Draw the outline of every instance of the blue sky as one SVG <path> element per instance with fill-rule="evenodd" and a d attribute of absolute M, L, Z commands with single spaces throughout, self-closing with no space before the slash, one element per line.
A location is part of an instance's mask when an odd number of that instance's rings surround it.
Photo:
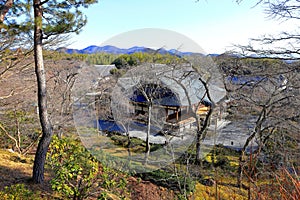
<path fill-rule="evenodd" d="M 206 53 L 221 53 L 232 48 L 232 44 L 247 44 L 250 37 L 255 38 L 264 34 L 277 33 L 283 30 L 291 29 L 293 25 L 288 22 L 284 23 L 268 19 L 261 6 L 257 6 L 253 8 L 255 1 L 245 0 L 239 5 L 233 0 L 201 0 L 196 3 L 195 0 L 99 0 L 99 3 L 85 10 L 88 19 L 88 23 L 83 29 L 81 33 L 73 36 L 71 45 L 68 47 L 81 49 L 91 45 L 100 45 L 104 42 L 112 37 L 125 32 L 137 29 L 150 28 L 160 28 L 175 31 L 186 36 L 194 41 L 203 48 Z"/>

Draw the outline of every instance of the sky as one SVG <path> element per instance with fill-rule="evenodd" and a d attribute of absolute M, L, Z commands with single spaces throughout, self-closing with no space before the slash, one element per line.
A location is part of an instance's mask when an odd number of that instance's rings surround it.
<path fill-rule="evenodd" d="M 291 21 L 284 22 L 271 19 L 265 13 L 262 5 L 255 6 L 256 1 L 244 0 L 241 4 L 237 4 L 234 0 L 200 0 L 197 2 L 194 0 L 98 0 L 100 1 L 96 4 L 83 11 L 87 15 L 88 22 L 79 35 L 73 35 L 69 47 L 70 48 L 82 49 L 90 45 L 95 45 L 102 46 L 109 41 L 114 41 L 124 34 L 135 32 L 135 33 L 126 39 L 127 44 L 118 44 L 122 47 L 129 46 L 128 41 L 132 41 L 132 46 L 141 46 L 142 44 L 134 44 L 134 39 L 137 35 L 135 30 L 142 30 L 164 29 L 184 36 L 197 44 L 207 53 L 222 53 L 233 48 L 233 44 L 248 44 L 249 38 L 256 38 L 268 34 L 276 34 L 282 31 L 291 30 L 295 27 Z M 153 37 L 153 46 L 157 46 L 156 41 L 161 37 Z M 149 43 L 142 46 L 151 47 Z M 178 38 L 174 37 L 172 40 L 176 41 Z M 173 37 L 163 37 L 167 39 Z M 168 46 L 170 49 L 175 47 Z"/>

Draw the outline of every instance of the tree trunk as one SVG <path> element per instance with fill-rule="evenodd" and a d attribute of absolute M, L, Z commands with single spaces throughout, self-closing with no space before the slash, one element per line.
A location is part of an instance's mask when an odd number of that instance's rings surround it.
<path fill-rule="evenodd" d="M 266 116 L 266 107 L 264 106 L 261 111 L 259 116 L 256 122 L 256 124 L 254 130 L 251 134 L 247 139 L 240 153 L 239 160 L 239 165 L 237 177 L 237 186 L 241 188 L 242 186 L 242 180 L 244 164 L 244 157 L 246 150 L 250 143 L 255 137 L 256 135 L 260 135 L 261 134 L 262 126 L 263 123 L 266 119 L 265 114 Z"/>
<path fill-rule="evenodd" d="M 152 107 L 152 103 L 150 102 L 148 106 L 148 112 L 147 127 L 146 143 L 145 158 L 145 164 L 144 162 L 145 166 L 147 164 L 150 152 L 150 147 L 151 149 L 149 140 L 151 129 L 151 117 Z"/>
<path fill-rule="evenodd" d="M 244 156 L 245 152 L 243 149 L 240 153 L 239 158 L 239 165 L 237 175 L 237 187 L 242 188 L 243 185 L 242 184 L 243 175 L 244 161 Z"/>
<path fill-rule="evenodd" d="M 33 169 L 33 176 L 32 176 L 34 183 L 44 183 L 44 167 L 46 158 L 46 154 L 51 141 L 52 135 L 52 129 L 47 110 L 47 100 L 46 79 L 43 58 L 42 39 L 43 41 L 42 28 L 42 6 L 40 0 L 34 0 L 33 4 L 34 8 L 34 20 L 35 18 L 34 27 L 34 51 L 35 67 L 35 71 L 37 79 L 38 99 L 39 115 L 42 131 L 42 136 L 39 142 L 35 157 Z"/>
<path fill-rule="evenodd" d="M 197 128 L 196 145 L 196 162 L 200 164 L 201 164 L 201 141 L 204 137 L 205 139 L 207 129 L 210 123 L 210 119 L 213 111 L 213 107 L 211 106 L 206 117 L 205 118 L 203 125 L 202 124 L 201 129 Z"/>
<path fill-rule="evenodd" d="M 197 127 L 196 145 L 196 162 L 200 164 L 201 164 L 201 140 L 206 137 L 206 133 L 207 129 L 210 124 L 210 122 L 214 107 L 214 103 L 211 98 L 209 89 L 207 83 L 201 78 L 199 78 L 199 80 L 203 85 L 205 89 L 205 94 L 206 94 L 208 99 L 211 103 L 208 113 L 205 118 L 204 122 L 199 132 L 199 127 Z M 200 124 L 196 125 L 199 126 L 199 125 Z M 203 98 L 204 100 L 204 95 Z"/>

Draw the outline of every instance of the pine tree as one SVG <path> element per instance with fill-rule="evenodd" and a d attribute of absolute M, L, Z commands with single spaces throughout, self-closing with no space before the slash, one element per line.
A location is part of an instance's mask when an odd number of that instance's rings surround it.
<path fill-rule="evenodd" d="M 97 0 L 72 0 L 68 1 L 58 0 L 35 0 L 31 1 L 19 0 L 7 0 L 0 3 L 0 33 L 3 34 L 18 35 L 25 34 L 33 38 L 34 57 L 36 77 L 37 77 L 38 94 L 39 116 L 43 134 L 39 142 L 35 157 L 33 169 L 33 174 L 32 178 L 35 183 L 40 183 L 44 182 L 44 168 L 47 151 L 53 134 L 52 132 L 52 128 L 47 109 L 47 96 L 46 75 L 43 58 L 43 49 L 44 45 L 57 40 L 63 35 L 70 33 L 78 33 L 87 22 L 86 18 L 82 11 L 82 8 L 87 8 L 92 4 L 97 3 Z"/>

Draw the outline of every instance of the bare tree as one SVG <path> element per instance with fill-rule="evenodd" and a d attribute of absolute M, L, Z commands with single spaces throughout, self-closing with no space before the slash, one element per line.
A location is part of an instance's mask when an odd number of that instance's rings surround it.
<path fill-rule="evenodd" d="M 195 111 L 194 109 L 194 115 L 197 120 L 197 124 L 198 124 L 197 128 L 196 147 L 196 162 L 201 163 L 201 142 L 205 139 L 207 134 L 207 130 L 209 126 L 213 116 L 216 118 L 218 114 L 217 115 L 218 109 L 215 109 L 220 106 L 220 102 L 225 98 L 226 93 L 222 79 L 222 75 L 219 70 L 217 66 L 210 57 L 193 56 L 186 59 L 192 64 L 193 68 L 198 75 L 197 80 L 203 84 L 202 89 L 204 93 L 201 98 L 201 103 L 205 102 L 209 104 L 209 109 L 204 118 L 201 121 L 197 113 L 201 104 L 200 103 Z"/>
<path fill-rule="evenodd" d="M 11 142 L 8 141 L 2 144 L 0 144 L 10 148 L 20 154 L 25 155 L 32 150 L 33 147 L 39 139 L 40 133 L 38 130 L 38 125 L 36 115 L 30 111 L 30 106 L 26 105 L 19 103 L 21 104 L 17 104 L 13 110 L 7 111 L 1 116 L 2 119 L 0 125 L 0 133 L 4 133 L 5 140 L 10 139 L 14 145 L 10 146 Z"/>
<path fill-rule="evenodd" d="M 282 133 L 295 142 L 297 139 L 297 129 L 299 132 L 299 112 L 296 108 L 300 105 L 298 87 L 299 89 L 299 79 L 298 70 L 292 65 L 285 64 L 284 62 L 270 59 L 266 61 L 254 59 L 241 60 L 241 66 L 227 75 L 226 88 L 228 89 L 231 103 L 234 103 L 234 107 L 231 107 L 231 112 L 239 118 L 244 118 L 245 123 L 250 123 L 251 131 L 246 141 L 241 150 L 240 159 L 239 173 L 237 181 L 239 186 L 242 186 L 242 174 L 244 173 L 245 161 L 245 155 L 246 151 L 252 154 L 254 159 L 258 162 L 262 151 L 266 153 L 268 148 L 267 143 L 274 139 Z M 249 117 L 255 118 L 253 124 L 249 121 Z M 287 164 L 291 161 L 286 160 L 280 164 Z M 250 145 L 254 145 L 252 153 L 250 151 Z M 269 156 L 265 155 L 265 159 Z M 272 162 L 270 159 L 268 162 Z"/>
<path fill-rule="evenodd" d="M 126 101 L 128 105 L 126 107 L 127 111 L 123 111 L 128 114 L 128 108 L 131 107 L 129 115 L 132 114 L 131 118 L 136 118 L 140 123 L 145 123 L 147 128 L 145 129 L 146 135 L 145 140 L 146 144 L 145 151 L 145 160 L 144 164 L 147 164 L 150 152 L 150 140 L 151 130 L 154 126 L 162 128 L 162 122 L 163 118 L 156 116 L 158 113 L 163 114 L 158 111 L 158 107 L 155 108 L 155 104 L 159 104 L 158 100 L 163 96 L 165 91 L 163 87 L 159 82 L 158 73 L 163 73 L 164 69 L 162 72 L 157 72 L 154 66 L 150 66 L 156 64 L 147 64 L 140 68 L 138 67 L 129 71 L 125 77 L 122 77 L 118 83 L 121 83 L 120 87 L 123 87 L 127 84 L 133 87 L 127 87 L 127 92 L 126 90 L 125 95 L 123 105 Z M 137 106 L 146 107 L 140 111 L 142 113 L 135 113 L 136 115 L 135 117 L 133 116 L 134 112 L 138 112 L 131 109 Z M 129 106 L 131 101 L 134 105 Z M 124 120 L 124 115 L 121 120 Z"/>
<path fill-rule="evenodd" d="M 53 61 L 46 58 L 45 63 L 49 66 L 49 70 L 47 78 L 47 82 L 49 90 L 48 95 L 49 101 L 48 105 L 50 116 L 53 126 L 53 131 L 60 137 L 62 137 L 63 132 L 68 133 L 74 131 L 72 120 L 73 120 L 72 111 L 73 101 L 72 96 L 72 92 L 74 88 L 74 85 L 78 75 L 78 69 L 82 63 L 78 61 L 71 61 L 63 59 L 58 61 Z"/>
<path fill-rule="evenodd" d="M 36 100 L 35 96 L 36 86 L 34 79 L 34 72 L 32 64 L 32 59 L 30 53 L 26 50 L 22 51 L 21 49 L 15 51 L 9 49 L 9 45 L 1 53 L 3 59 L 0 64 L 0 68 L 2 70 L 0 81 L 1 87 L 0 96 L 0 106 L 2 111 L 0 116 L 2 129 L 1 133 L 4 133 L 5 142 L 3 147 L 12 149 L 21 154 L 25 154 L 30 153 L 39 137 L 39 128 L 36 112 Z M 2 40 L 5 44 L 8 41 Z M 10 143 L 13 142 L 13 145 Z"/>
<path fill-rule="evenodd" d="M 256 158 L 263 150 L 265 154 L 264 159 L 275 166 L 282 165 L 286 167 L 293 163 L 292 159 L 299 154 L 294 150 L 299 148 L 297 132 L 299 132 L 299 115 L 298 108 L 300 104 L 299 99 L 299 62 L 298 64 L 300 50 L 299 43 L 300 35 L 297 29 L 292 31 L 282 30 L 282 32 L 276 35 L 267 34 L 259 38 L 251 39 L 248 45 L 236 45 L 237 51 L 246 57 L 253 56 L 255 54 L 257 62 L 263 62 L 263 58 L 275 58 L 279 60 L 288 60 L 286 63 L 282 62 L 279 66 L 273 63 L 272 70 L 264 68 L 257 76 L 263 79 L 259 80 L 254 80 L 257 72 L 249 67 L 248 71 L 252 78 L 240 85 L 240 89 L 243 90 L 243 95 L 238 98 L 239 103 L 243 102 L 248 105 L 252 104 L 251 111 L 256 113 L 256 120 L 253 129 L 242 150 L 242 154 L 251 143 L 251 139 L 256 139 L 258 143 L 258 147 L 255 152 Z M 295 0 L 258 0 L 256 6 L 262 6 L 270 19 L 276 20 L 281 23 L 288 21 L 292 21 L 296 28 L 300 17 L 299 13 L 300 7 L 299 2 Z M 241 185 L 241 178 L 243 171 L 244 162 L 241 154 L 240 161 L 238 184 Z M 278 158 L 272 157 L 276 162 L 267 159 L 270 155 L 275 153 Z M 293 148 L 287 148 L 287 144 L 291 142 L 296 144 Z M 274 151 L 272 145 L 277 145 L 278 149 Z M 249 98 L 249 93 L 254 95 Z M 243 2 L 240 0 L 237 3 Z"/>
<path fill-rule="evenodd" d="M 294 31 L 290 31 L 282 30 L 282 32 L 278 34 L 268 34 L 264 35 L 259 38 L 251 39 L 248 45 L 236 45 L 238 52 L 243 54 L 247 56 L 255 54 L 261 57 L 270 57 L 291 60 L 299 60 L 300 50 L 299 41 L 300 37 L 300 33 L 295 29 Z M 284 23 L 287 21 L 293 21 L 296 28 L 299 18 L 300 20 L 300 6 L 298 0 L 260 0 L 256 2 L 255 6 L 262 6 L 266 13 L 269 18 Z M 243 0 L 237 0 L 236 3 L 242 3 Z"/>

